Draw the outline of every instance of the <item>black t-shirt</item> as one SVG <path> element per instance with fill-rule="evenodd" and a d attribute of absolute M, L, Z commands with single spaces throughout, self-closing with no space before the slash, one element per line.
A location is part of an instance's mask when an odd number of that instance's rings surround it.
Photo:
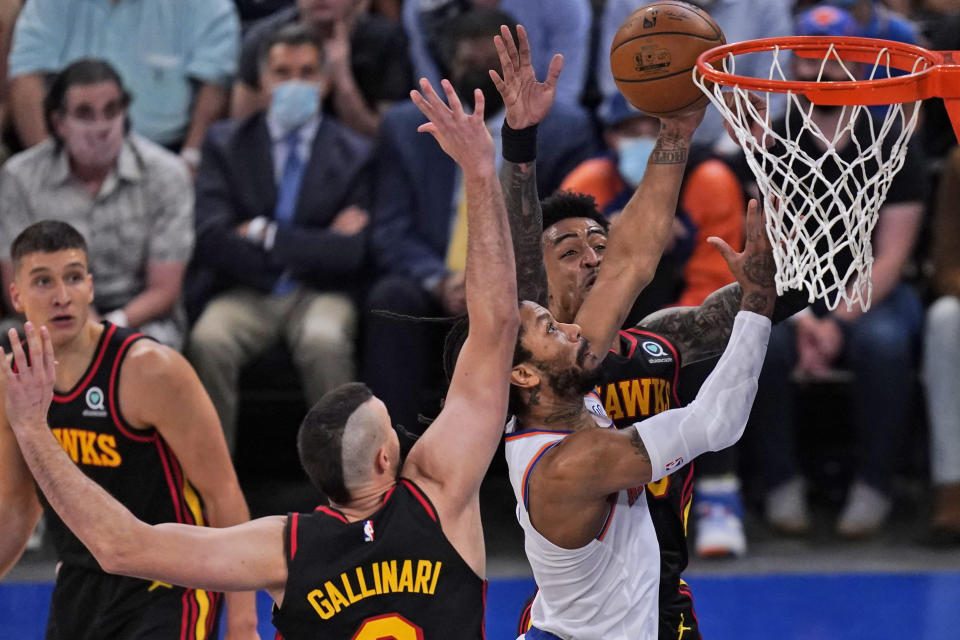
<path fill-rule="evenodd" d="M 402 28 L 398 23 L 375 14 L 362 14 L 357 20 L 351 35 L 351 66 L 356 83 L 369 106 L 374 107 L 380 102 L 394 102 L 406 99 L 413 86 L 413 74 L 408 52 L 408 43 Z M 239 61 L 238 80 L 252 88 L 259 89 L 259 66 L 258 61 L 260 48 L 274 30 L 299 21 L 299 13 L 294 6 L 266 18 L 252 25 L 244 39 Z"/>
<path fill-rule="evenodd" d="M 845 207 L 849 207 L 862 192 L 869 179 L 877 174 L 881 160 L 887 160 L 892 154 L 898 131 L 896 126 L 886 134 L 880 148 L 879 158 L 872 158 L 851 170 L 852 175 L 848 179 L 844 177 L 843 163 L 837 163 L 836 156 L 846 164 L 854 161 L 872 140 L 870 122 L 879 136 L 882 122 L 863 109 L 854 126 L 854 135 L 850 136 L 843 147 L 837 149 L 835 156 L 825 151 L 807 128 L 799 138 L 798 143 L 801 151 L 811 157 L 821 159 L 818 168 L 822 179 L 811 169 L 798 162 L 791 162 L 781 143 L 769 150 L 771 154 L 783 160 L 783 164 L 776 166 L 767 165 L 774 184 L 781 183 L 789 176 L 791 181 L 787 188 L 795 193 L 794 211 L 802 211 L 812 200 L 823 201 L 822 208 L 827 210 L 830 197 L 842 198 Z M 916 142 L 910 141 L 902 168 L 892 179 L 879 215 L 883 216 L 883 206 L 900 203 L 924 201 L 927 187 L 922 149 Z M 833 247 L 836 251 L 833 260 L 836 276 L 828 272 L 821 277 L 827 285 L 839 278 L 850 284 L 855 276 L 847 273 L 853 262 L 853 256 L 849 248 L 840 248 L 848 231 L 843 224 L 837 223 L 830 228 L 830 233 L 823 235 L 817 245 L 818 254 L 822 255 Z M 774 123 L 773 130 L 789 139 L 796 139 L 796 134 L 803 126 L 802 115 L 796 110 L 791 110 L 789 126 L 791 134 L 786 136 L 787 124 L 786 117 Z M 809 214 L 805 222 L 810 230 L 823 225 Z M 826 313 L 826 308 L 819 299 L 814 306 L 817 313 Z M 838 187 L 832 195 L 829 185 Z M 801 186 L 796 188 L 793 179 Z"/>

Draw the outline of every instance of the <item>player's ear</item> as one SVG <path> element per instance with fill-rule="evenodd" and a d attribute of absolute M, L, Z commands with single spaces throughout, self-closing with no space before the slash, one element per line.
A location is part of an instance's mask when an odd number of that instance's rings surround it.
<path fill-rule="evenodd" d="M 11 298 L 12 305 L 17 313 L 24 313 L 24 309 L 20 297 L 20 293 L 17 286 L 15 282 L 11 282 L 9 286 L 10 300 Z"/>
<path fill-rule="evenodd" d="M 511 372 L 510 381 L 512 385 L 522 388 L 532 388 L 538 386 L 541 381 L 540 372 L 534 367 L 527 363 L 522 363 L 515 366 Z"/>

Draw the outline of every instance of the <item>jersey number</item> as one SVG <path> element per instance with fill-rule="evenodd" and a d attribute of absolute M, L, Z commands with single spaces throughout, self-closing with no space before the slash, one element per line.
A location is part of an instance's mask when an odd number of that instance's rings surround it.
<path fill-rule="evenodd" d="M 424 640 L 423 630 L 398 614 L 394 613 L 369 618 L 363 622 L 358 630 L 350 640 Z"/>

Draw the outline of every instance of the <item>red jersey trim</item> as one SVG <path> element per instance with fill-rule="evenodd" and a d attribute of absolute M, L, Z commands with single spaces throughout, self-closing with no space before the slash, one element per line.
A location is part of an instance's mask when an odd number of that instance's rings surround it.
<path fill-rule="evenodd" d="M 336 510 L 332 508 L 324 506 L 320 506 L 315 509 L 316 512 L 320 512 L 339 520 L 345 524 L 349 524 L 349 522 L 343 514 Z"/>
<path fill-rule="evenodd" d="M 74 388 L 68 395 L 62 396 L 54 393 L 53 401 L 60 403 L 67 403 L 75 400 L 87 386 L 97 372 L 105 355 L 109 342 L 116 330 L 116 325 L 110 325 L 105 331 L 105 335 L 101 337 L 101 343 L 92 365 L 83 379 Z"/>
<path fill-rule="evenodd" d="M 439 522 L 438 517 L 434 508 L 427 497 L 414 483 L 407 479 L 401 478 L 400 480 L 407 488 L 410 492 L 423 506 L 432 520 L 438 523 Z"/>
<path fill-rule="evenodd" d="M 619 331 L 620 336 L 627 340 L 630 344 L 628 352 L 626 355 L 626 358 L 631 358 L 635 352 L 638 342 L 637 338 L 631 335 L 625 331 Z M 615 349 L 610 349 L 611 352 L 616 353 Z"/>
<path fill-rule="evenodd" d="M 297 551 L 297 537 L 298 519 L 299 513 L 292 513 L 291 517 L 290 536 L 290 560 L 293 560 Z M 279 638 L 279 631 L 278 636 Z"/>
<path fill-rule="evenodd" d="M 130 346 L 134 341 L 145 336 L 139 333 L 130 335 L 122 344 L 118 350 L 111 372 L 108 391 L 108 399 L 113 421 L 118 430 L 129 439 L 140 442 L 148 442 L 159 439 L 155 430 L 147 435 L 141 435 L 133 433 L 132 428 L 121 415 L 119 404 L 119 391 L 117 382 L 121 365 Z"/>
<path fill-rule="evenodd" d="M 677 408 L 681 406 L 679 398 L 677 394 L 677 386 L 679 377 L 680 363 L 680 359 L 677 350 L 671 342 L 660 335 L 634 328 L 627 330 L 635 334 L 648 336 L 656 339 L 665 344 L 672 354 L 674 361 L 674 375 L 672 389 Z"/>
<path fill-rule="evenodd" d="M 482 600 L 481 623 L 481 636 L 483 640 L 486 640 L 485 617 L 487 606 L 487 595 L 488 581 L 483 579 Z"/>

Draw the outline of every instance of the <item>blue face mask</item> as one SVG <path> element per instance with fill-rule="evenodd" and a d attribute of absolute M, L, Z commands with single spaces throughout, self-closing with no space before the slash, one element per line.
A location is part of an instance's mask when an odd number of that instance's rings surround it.
<path fill-rule="evenodd" d="M 298 81 L 290 81 L 279 84 L 273 89 L 269 112 L 271 118 L 285 131 L 289 132 L 303 125 L 319 111 L 320 86 L 316 83 L 310 83 Z"/>
<path fill-rule="evenodd" d="M 634 189 L 638 186 L 645 173 L 648 160 L 656 144 L 656 139 L 651 137 L 636 137 L 634 138 L 621 138 L 617 144 L 618 168 L 620 175 L 629 186 Z"/>

